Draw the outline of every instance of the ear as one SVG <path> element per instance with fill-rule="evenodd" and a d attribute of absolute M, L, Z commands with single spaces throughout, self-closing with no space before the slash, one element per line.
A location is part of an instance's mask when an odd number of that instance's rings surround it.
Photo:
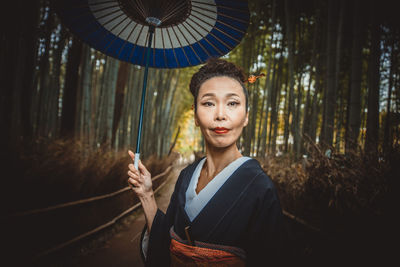
<path fill-rule="evenodd" d="M 248 124 L 249 112 L 246 112 L 245 121 L 244 119 L 243 127 L 246 127 Z"/>
<path fill-rule="evenodd" d="M 198 126 L 199 126 L 199 124 L 197 116 L 196 111 L 194 111 L 194 117 L 195 125 Z"/>

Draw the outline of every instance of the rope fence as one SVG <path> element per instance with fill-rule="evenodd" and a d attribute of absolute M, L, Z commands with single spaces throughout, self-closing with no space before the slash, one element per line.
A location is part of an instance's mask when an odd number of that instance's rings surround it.
<path fill-rule="evenodd" d="M 78 236 L 60 244 L 42 252 L 36 255 L 33 259 L 34 262 L 41 258 L 47 255 L 59 250 L 100 231 L 113 225 L 120 219 L 132 212 L 141 206 L 141 202 L 140 201 L 134 205 L 121 213 L 106 223 Z M 81 202 L 77 203 L 78 201 L 66 203 L 65 204 L 49 207 L 53 209 L 61 207 L 65 207 L 66 204 L 70 204 L 68 206 L 89 202 L 110 197 L 115 195 L 126 191 L 130 189 L 130 186 L 124 188 L 113 193 L 100 196 L 92 198 L 84 199 L 85 202 Z M 153 182 L 164 176 L 168 175 L 172 168 L 170 165 L 163 173 L 159 174 L 152 179 Z M 154 195 L 166 184 L 167 180 L 165 180 L 154 191 Z M 44 210 L 49 210 L 48 208 L 39 210 L 42 212 Z"/>
<path fill-rule="evenodd" d="M 322 233 L 320 229 L 314 226 L 313 226 L 302 219 L 290 213 L 285 210 L 282 210 L 282 213 L 289 218 L 314 231 L 320 233 Z"/>
<path fill-rule="evenodd" d="M 17 217 L 30 215 L 49 211 L 67 207 L 78 205 L 82 204 L 96 201 L 113 197 L 127 191 L 131 190 L 132 189 L 128 186 L 117 191 L 110 193 L 102 195 L 84 199 L 79 200 L 60 204 L 55 205 L 44 208 L 35 209 L 27 211 L 19 212 L 12 214 L 6 217 Z M 162 177 L 171 170 L 172 166 L 169 166 L 165 171 L 159 174 L 152 178 L 153 182 Z"/>
<path fill-rule="evenodd" d="M 134 211 L 141 206 L 140 200 L 139 202 L 135 204 L 118 215 L 109 221 L 89 231 L 75 237 L 69 240 L 44 251 L 36 255 L 33 259 L 34 262 L 45 256 L 68 246 L 72 244 L 96 233 L 115 224 L 119 220 L 128 214 Z M 96 201 L 113 197 L 123 193 L 132 189 L 129 185 L 117 191 L 110 193 L 102 195 L 79 200 L 55 205 L 44 208 L 35 209 L 16 213 L 10 215 L 7 217 L 18 217 L 41 213 L 54 210 Z M 308 223 L 302 219 L 290 213 L 283 209 L 283 214 L 287 217 L 306 227 L 307 228 L 319 233 L 322 233 L 322 231 L 316 227 Z M 172 165 L 170 165 L 161 173 L 152 178 L 152 183 L 159 179 L 168 175 L 172 169 Z M 156 193 L 168 182 L 165 179 L 153 192 Z"/>

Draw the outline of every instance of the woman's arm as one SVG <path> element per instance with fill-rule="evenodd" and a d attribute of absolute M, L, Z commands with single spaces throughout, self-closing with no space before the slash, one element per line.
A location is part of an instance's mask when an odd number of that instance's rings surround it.
<path fill-rule="evenodd" d="M 129 169 L 128 174 L 129 178 L 128 179 L 128 183 L 132 189 L 136 194 L 141 202 L 144 211 L 147 224 L 147 230 L 150 234 L 151 227 L 158 208 L 154 197 L 154 193 L 152 187 L 152 182 L 150 173 L 142 163 L 139 159 L 138 170 L 136 169 L 132 163 L 128 165 Z M 133 163 L 135 161 L 135 157 L 133 152 L 129 150 L 128 153 L 132 159 Z"/>

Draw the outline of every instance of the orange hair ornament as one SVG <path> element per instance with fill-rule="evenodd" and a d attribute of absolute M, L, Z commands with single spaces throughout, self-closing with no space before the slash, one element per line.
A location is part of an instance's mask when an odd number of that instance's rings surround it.
<path fill-rule="evenodd" d="M 252 83 L 256 82 L 257 79 L 266 75 L 263 73 L 262 73 L 258 75 L 252 75 L 254 74 L 248 76 L 247 82 Z"/>

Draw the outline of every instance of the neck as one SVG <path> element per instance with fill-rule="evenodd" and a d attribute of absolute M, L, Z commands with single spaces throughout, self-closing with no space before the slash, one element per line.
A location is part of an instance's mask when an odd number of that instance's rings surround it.
<path fill-rule="evenodd" d="M 227 148 L 220 148 L 210 147 L 210 146 L 206 144 L 206 153 L 207 157 L 206 164 L 207 175 L 209 178 L 214 177 L 228 165 L 232 162 L 238 158 L 242 156 L 237 147 L 236 144 L 233 145 Z"/>

